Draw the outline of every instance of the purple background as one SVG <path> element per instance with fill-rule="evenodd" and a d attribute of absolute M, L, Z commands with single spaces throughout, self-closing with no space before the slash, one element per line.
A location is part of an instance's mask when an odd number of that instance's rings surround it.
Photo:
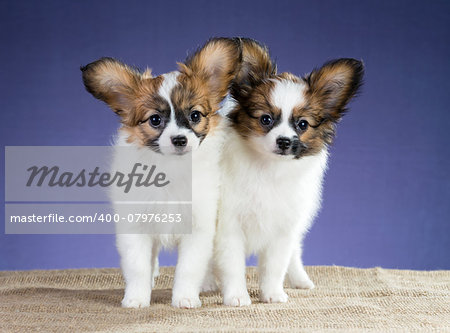
<path fill-rule="evenodd" d="M 175 69 L 175 62 L 183 60 L 188 50 L 193 50 L 211 36 L 248 36 L 267 43 L 281 70 L 302 74 L 332 58 L 351 57 L 363 59 L 366 66 L 365 86 L 360 97 L 352 103 L 350 112 L 340 124 L 326 179 L 323 208 L 306 240 L 304 260 L 307 265 L 344 265 L 362 267 L 376 266 L 417 269 L 449 269 L 450 172 L 450 83 L 450 1 L 233 1 L 86 1 L 0 2 L 1 73 L 0 136 L 2 145 L 105 145 L 117 127 L 117 119 L 109 109 L 87 93 L 83 88 L 79 67 L 102 56 L 113 56 L 140 67 L 150 66 L 158 74 Z M 8 235 L 0 234 L 0 269 L 32 269 L 119 266 L 113 235 Z M 175 264 L 176 256 L 173 252 L 162 255 L 162 264 Z M 4 158 L 3 153 L 0 168 L 2 190 L 0 199 L 4 200 Z M 5 216 L 2 204 L 0 216 Z"/>

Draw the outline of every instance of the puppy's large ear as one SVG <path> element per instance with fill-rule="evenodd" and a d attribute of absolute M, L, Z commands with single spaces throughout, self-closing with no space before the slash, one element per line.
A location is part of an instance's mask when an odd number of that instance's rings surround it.
<path fill-rule="evenodd" d="M 238 38 L 241 46 L 242 58 L 240 69 L 232 85 L 232 94 L 235 99 L 240 100 L 241 98 L 245 98 L 252 88 L 265 79 L 275 75 L 277 71 L 276 65 L 271 59 L 268 48 L 264 45 L 255 40 L 247 38 Z"/>
<path fill-rule="evenodd" d="M 215 97 L 218 104 L 227 94 L 230 83 L 235 76 L 239 68 L 240 60 L 240 51 L 239 44 L 235 39 L 225 38 L 214 38 L 209 40 L 206 44 L 186 60 L 184 64 L 180 64 L 180 71 L 190 76 L 195 75 L 206 81 L 211 94 Z"/>
<path fill-rule="evenodd" d="M 361 85 L 364 71 L 364 67 L 362 62 L 354 59 L 347 58 L 343 58 L 328 62 L 319 69 L 315 70 L 305 78 L 309 88 L 307 92 L 309 95 L 313 104 L 324 112 L 325 117 L 333 121 L 338 121 L 346 111 L 346 106 L 350 99 L 356 95 Z"/>
<path fill-rule="evenodd" d="M 277 69 L 275 64 L 271 59 L 268 48 L 264 45 L 255 40 L 247 38 L 240 38 L 242 53 L 242 62 L 240 70 L 235 80 L 239 84 L 248 84 L 252 85 L 257 82 L 276 74 Z"/>
<path fill-rule="evenodd" d="M 132 68 L 112 58 L 102 58 L 81 68 L 84 84 L 86 88 L 94 97 L 103 101 L 109 105 L 111 109 L 122 117 L 122 121 L 126 122 L 132 112 L 133 106 L 133 102 L 142 79 L 151 76 L 147 72 L 143 74 Z"/>

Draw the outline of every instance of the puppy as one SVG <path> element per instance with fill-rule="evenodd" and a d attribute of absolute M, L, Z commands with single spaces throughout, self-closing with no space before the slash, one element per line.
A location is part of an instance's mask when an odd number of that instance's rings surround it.
<path fill-rule="evenodd" d="M 83 79 L 86 89 L 95 97 L 107 103 L 113 111 L 120 116 L 121 126 L 116 134 L 113 166 L 133 165 L 133 160 L 155 161 L 161 159 L 181 159 L 190 151 L 192 155 L 192 234 L 146 234 L 137 226 L 134 233 L 118 233 L 116 237 L 117 248 L 121 258 L 121 266 L 126 285 L 122 306 L 128 308 L 149 307 L 151 297 L 152 277 L 157 276 L 158 266 L 157 256 L 161 247 L 178 247 L 178 261 L 175 274 L 172 299 L 172 306 L 182 308 L 192 308 L 201 306 L 199 292 L 212 251 L 215 230 L 219 189 L 219 162 L 221 147 L 224 139 L 223 122 L 218 110 L 239 65 L 240 57 L 239 45 L 233 40 L 213 38 L 183 63 L 179 64 L 180 70 L 153 77 L 148 69 L 143 73 L 111 58 L 103 58 L 82 68 Z M 122 216 L 130 213 L 130 208 L 113 202 L 114 210 Z M 143 202 L 152 200 L 151 195 L 141 190 L 134 200 Z M 121 191 L 112 190 L 111 199 L 116 202 L 122 200 Z M 131 213 L 148 213 L 144 206 L 136 206 Z M 176 197 L 178 193 L 167 193 L 168 201 Z M 119 147 L 128 147 L 126 155 L 122 151 Z"/>
<path fill-rule="evenodd" d="M 276 74 L 276 67 L 270 58 L 266 48 L 249 39 L 242 39 L 243 64 L 231 89 L 231 93 L 237 104 L 228 116 L 232 126 L 227 137 L 221 162 L 223 174 L 218 224 L 215 242 L 215 257 L 224 298 L 224 304 L 232 306 L 243 306 L 251 303 L 246 287 L 245 270 L 245 254 L 255 253 L 259 256 L 260 298 L 262 302 L 286 302 L 288 298 L 282 287 L 286 272 L 292 288 L 314 288 L 313 284 L 304 269 L 301 258 L 301 243 L 320 206 L 322 181 L 327 166 L 328 146 L 332 143 L 336 125 L 346 111 L 346 105 L 357 92 L 361 84 L 363 73 L 363 63 L 353 59 L 340 59 L 331 61 L 303 78 L 289 73 Z"/>

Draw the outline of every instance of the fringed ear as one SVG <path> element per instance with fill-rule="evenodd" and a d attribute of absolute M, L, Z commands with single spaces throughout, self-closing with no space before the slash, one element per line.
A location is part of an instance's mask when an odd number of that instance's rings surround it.
<path fill-rule="evenodd" d="M 151 74 L 148 69 L 143 75 L 138 71 L 112 58 L 102 58 L 81 68 L 84 84 L 86 88 L 94 97 L 103 101 L 109 105 L 112 110 L 121 116 L 123 120 L 129 117 L 133 107 L 133 101 L 140 84 L 143 79 L 151 78 Z"/>
<path fill-rule="evenodd" d="M 276 74 L 277 69 L 275 64 L 271 59 L 268 48 L 264 45 L 255 40 L 247 38 L 240 38 L 242 54 L 242 62 L 240 70 L 235 80 L 238 84 L 249 84 L 251 85 L 266 78 Z"/>
<path fill-rule="evenodd" d="M 328 62 L 319 69 L 315 70 L 304 79 L 309 87 L 308 92 L 313 102 L 321 108 L 332 121 L 338 121 L 346 111 L 346 106 L 351 99 L 356 95 L 361 85 L 364 72 L 364 67 L 362 62 L 354 59 L 347 58 L 343 58 Z"/>
<path fill-rule="evenodd" d="M 235 99 L 239 100 L 247 95 L 250 90 L 260 82 L 276 74 L 277 70 L 276 65 L 271 58 L 267 47 L 253 39 L 245 38 L 238 38 L 241 46 L 242 58 L 240 69 L 232 85 L 232 94 Z"/>
<path fill-rule="evenodd" d="M 227 94 L 230 83 L 234 78 L 239 68 L 240 60 L 240 51 L 239 44 L 235 39 L 223 38 L 212 38 L 205 45 L 186 60 L 184 64 L 179 64 L 180 71 L 188 75 L 197 75 L 206 81 L 211 94 L 215 95 L 219 103 Z"/>
<path fill-rule="evenodd" d="M 141 78 L 142 80 L 149 79 L 153 78 L 152 74 L 152 70 L 151 69 L 147 67 L 145 71 L 142 73 Z"/>

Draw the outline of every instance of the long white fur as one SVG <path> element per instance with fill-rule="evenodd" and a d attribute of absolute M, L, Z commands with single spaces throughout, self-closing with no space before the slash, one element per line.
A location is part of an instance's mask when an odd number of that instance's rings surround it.
<path fill-rule="evenodd" d="M 188 145 L 192 150 L 192 214 L 193 221 L 191 234 L 178 235 L 174 234 L 117 234 L 116 241 L 121 260 L 121 265 L 126 284 L 125 295 L 122 301 L 122 307 L 135 308 L 149 306 L 151 297 L 152 277 L 156 277 L 158 270 L 157 256 L 161 246 L 168 248 L 178 247 L 178 262 L 176 268 L 173 290 L 172 301 L 173 306 L 183 308 L 190 308 L 202 306 L 198 295 L 212 254 L 219 192 L 219 179 L 220 175 L 219 164 L 220 153 L 224 138 L 224 126 L 222 122 L 210 133 L 206 137 L 200 145 L 195 134 L 186 129 L 177 127 L 173 118 L 171 122 L 160 137 L 160 145 L 170 147 L 170 136 L 185 134 L 188 138 Z M 132 143 L 127 143 L 126 138 L 119 129 L 116 147 L 127 146 L 135 152 L 137 160 L 153 160 L 158 154 L 147 148 L 141 149 Z M 166 75 L 159 94 L 170 103 L 170 92 L 176 84 L 177 71 Z M 123 157 L 120 149 L 116 149 L 113 164 L 117 166 Z M 142 192 L 136 200 L 141 201 L 152 201 L 151 197 Z M 117 191 L 111 195 L 113 201 L 120 201 L 122 191 Z M 124 209 L 122 205 L 115 205 L 115 210 L 119 212 Z M 174 193 L 168 193 L 168 200 L 173 200 Z M 130 164 L 130 155 L 128 150 L 126 163 Z"/>
<path fill-rule="evenodd" d="M 243 306 L 251 303 L 246 287 L 245 270 L 245 256 L 254 252 L 259 256 L 260 297 L 263 302 L 286 302 L 288 297 L 283 288 L 283 282 L 287 272 L 292 288 L 313 288 L 314 285 L 303 268 L 301 257 L 301 243 L 320 206 L 322 181 L 327 164 L 328 153 L 326 149 L 313 156 L 304 157 L 296 160 L 291 157 L 278 156 L 273 153 L 276 137 L 281 136 L 293 137 L 293 130 L 287 124 L 293 106 L 302 103 L 304 87 L 299 84 L 279 80 L 272 92 L 271 101 L 282 110 L 282 121 L 268 134 L 246 142 L 234 129 L 230 127 L 221 161 L 222 172 L 220 205 L 217 231 L 215 241 L 215 262 L 221 282 L 225 305 L 236 306 Z"/>

